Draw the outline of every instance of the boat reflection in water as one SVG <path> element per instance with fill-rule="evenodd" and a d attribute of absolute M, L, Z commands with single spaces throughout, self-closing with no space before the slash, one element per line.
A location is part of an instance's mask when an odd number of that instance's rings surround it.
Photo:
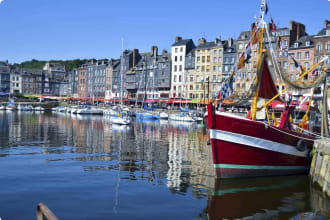
<path fill-rule="evenodd" d="M 296 215 L 296 213 L 307 211 L 309 210 L 305 202 L 309 200 L 308 183 L 307 176 L 285 176 L 283 177 L 275 177 L 233 180 L 217 180 L 215 184 L 215 188 L 204 214 L 206 218 L 211 220 L 220 219 L 288 219 Z"/>

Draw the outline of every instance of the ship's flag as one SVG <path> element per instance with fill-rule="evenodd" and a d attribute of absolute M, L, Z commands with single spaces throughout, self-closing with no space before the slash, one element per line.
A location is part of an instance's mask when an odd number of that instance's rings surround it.
<path fill-rule="evenodd" d="M 248 47 L 246 51 L 246 54 L 244 62 L 247 63 L 248 63 L 250 58 L 251 58 L 251 47 Z"/>
<path fill-rule="evenodd" d="M 265 15 L 267 15 L 269 8 L 268 9 L 268 4 L 266 3 Z"/>
<path fill-rule="evenodd" d="M 298 62 L 293 58 L 295 57 L 292 57 L 292 59 L 294 62 L 295 67 L 298 68 L 299 66 Z"/>
<path fill-rule="evenodd" d="M 271 16 L 272 29 L 273 34 L 274 34 L 276 30 L 276 26 L 275 26 L 274 21 Z"/>
<path fill-rule="evenodd" d="M 252 44 L 253 45 L 257 43 L 258 41 L 259 31 L 258 33 L 257 27 L 255 27 L 252 32 L 252 34 L 253 34 L 251 38 Z"/>
<path fill-rule="evenodd" d="M 282 45 L 281 40 L 281 39 L 280 35 L 278 35 L 277 40 L 277 44 L 278 48 L 281 48 L 281 43 Z"/>
<path fill-rule="evenodd" d="M 240 57 L 239 60 L 237 69 L 240 69 L 244 67 L 245 65 L 245 53 L 243 52 Z"/>
<path fill-rule="evenodd" d="M 220 92 L 221 96 L 222 101 L 223 100 L 230 95 L 230 94 L 233 90 L 233 73 L 235 72 L 232 72 L 228 78 L 228 79 L 225 80 L 223 84 Z"/>

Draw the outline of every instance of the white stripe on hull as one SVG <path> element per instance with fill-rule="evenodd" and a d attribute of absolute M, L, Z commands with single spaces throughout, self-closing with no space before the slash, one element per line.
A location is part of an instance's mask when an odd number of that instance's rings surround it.
<path fill-rule="evenodd" d="M 295 147 L 263 139 L 245 135 L 224 131 L 212 129 L 211 131 L 210 129 L 210 138 L 220 140 L 237 144 L 244 145 L 256 148 L 272 151 L 290 155 L 292 155 L 300 157 L 307 157 L 308 151 L 308 150 L 303 151 L 305 152 L 298 151 Z"/>

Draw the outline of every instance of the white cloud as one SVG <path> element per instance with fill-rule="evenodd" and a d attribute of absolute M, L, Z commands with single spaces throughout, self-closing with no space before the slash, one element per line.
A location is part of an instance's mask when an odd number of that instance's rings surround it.
<path fill-rule="evenodd" d="M 0 5 L 3 1 L 5 0 L 0 0 Z"/>

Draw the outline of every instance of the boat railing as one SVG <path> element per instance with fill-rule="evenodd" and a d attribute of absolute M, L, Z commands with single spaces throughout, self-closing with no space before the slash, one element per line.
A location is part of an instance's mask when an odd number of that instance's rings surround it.
<path fill-rule="evenodd" d="M 45 218 L 49 220 L 58 220 L 58 219 L 55 215 L 45 204 L 41 203 L 39 203 L 37 207 L 36 213 L 37 217 L 37 220 L 44 220 Z"/>

